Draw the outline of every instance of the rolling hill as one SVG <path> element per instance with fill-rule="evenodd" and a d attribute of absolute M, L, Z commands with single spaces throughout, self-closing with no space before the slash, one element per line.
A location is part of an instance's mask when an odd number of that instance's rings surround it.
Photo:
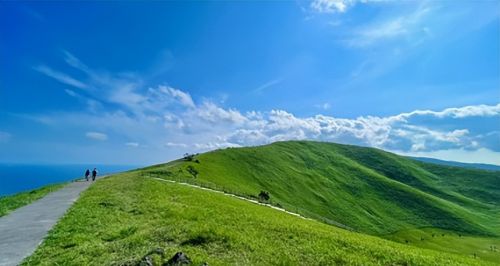
<path fill-rule="evenodd" d="M 197 155 L 193 161 L 178 160 L 164 165 L 158 165 L 145 169 L 145 174 L 170 179 L 196 183 L 248 197 L 256 197 L 260 191 L 269 191 L 272 203 L 315 219 L 334 224 L 341 224 L 356 231 L 377 235 L 389 234 L 406 229 L 426 227 L 433 227 L 477 235 L 498 236 L 499 231 L 500 173 L 423 163 L 377 149 L 329 143 L 303 141 L 277 142 L 266 146 L 242 148 L 230 148 Z"/>
<path fill-rule="evenodd" d="M 342 229 L 319 222 L 302 218 L 219 193 L 153 179 L 144 175 L 144 169 L 112 176 L 99 180 L 82 195 L 34 253 L 24 261 L 22 265 L 164 265 L 173 254 L 182 250 L 191 260 L 193 265 L 252 265 L 494 265 L 493 263 L 475 258 L 470 254 L 458 255 L 418 248 Z"/>
<path fill-rule="evenodd" d="M 153 260 L 153 265 L 160 265 L 177 251 L 186 252 L 197 266 L 206 261 L 210 265 L 336 265 L 488 265 L 500 261 L 500 173 L 496 172 L 425 163 L 376 149 L 341 144 L 304 141 L 288 141 L 255 147 L 222 149 L 116 175 L 99 180 L 87 190 L 53 230 L 34 255 L 25 260 L 24 265 L 88 264 L 139 265 L 146 259 Z M 200 186 L 276 206 L 301 215 L 306 219 L 219 193 L 203 190 Z"/>
<path fill-rule="evenodd" d="M 414 160 L 377 149 L 340 144 L 305 141 L 287 141 L 263 146 L 242 148 L 228 148 L 197 155 L 191 160 L 182 159 L 165 164 L 145 168 L 141 174 L 147 176 L 168 179 L 197 184 L 249 198 L 257 198 L 261 190 L 270 193 L 269 203 L 331 225 L 420 247 L 461 254 L 474 254 L 481 252 L 482 257 L 494 261 L 500 261 L 500 254 L 491 248 L 500 246 L 500 172 L 441 165 Z"/>

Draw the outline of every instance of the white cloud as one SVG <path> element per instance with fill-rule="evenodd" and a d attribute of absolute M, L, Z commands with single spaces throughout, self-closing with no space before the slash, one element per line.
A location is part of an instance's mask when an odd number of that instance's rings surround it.
<path fill-rule="evenodd" d="M 140 146 L 139 143 L 135 142 L 129 142 L 125 143 L 126 146 L 133 147 L 139 147 Z"/>
<path fill-rule="evenodd" d="M 206 143 L 196 143 L 193 145 L 197 150 L 201 150 L 202 151 L 218 149 L 230 147 L 240 147 L 240 145 L 232 143 L 226 142 L 210 142 Z"/>
<path fill-rule="evenodd" d="M 331 104 L 329 103 L 321 103 L 323 104 L 319 104 L 315 105 L 315 107 L 320 109 L 327 110 L 331 108 Z"/>
<path fill-rule="evenodd" d="M 411 151 L 415 152 L 423 150 L 425 150 L 425 144 L 423 143 L 414 143 L 413 145 L 412 143 L 411 150 Z"/>
<path fill-rule="evenodd" d="M 184 143 L 178 143 L 169 142 L 165 143 L 165 146 L 170 147 L 179 147 L 184 148 L 188 147 L 188 145 Z"/>
<path fill-rule="evenodd" d="M 79 59 L 69 52 L 65 50 L 63 50 L 64 57 L 64 61 L 69 65 L 86 73 L 90 73 L 91 72 L 87 66 L 79 60 Z"/>
<path fill-rule="evenodd" d="M 463 149 L 469 151 L 483 149 L 500 152 L 498 127 L 494 128 L 483 126 L 495 124 L 500 116 L 500 103 L 496 105 L 478 105 L 449 108 L 440 111 L 430 110 L 417 110 L 386 117 L 366 116 L 350 119 L 321 115 L 299 117 L 285 110 L 253 111 L 243 113 L 236 109 L 225 107 L 210 100 L 205 100 L 200 103 L 195 102 L 188 92 L 164 85 L 146 88 L 141 84 L 145 83 L 133 73 L 112 75 L 90 69 L 73 55 L 65 55 L 68 64 L 87 73 L 92 86 L 103 88 L 98 91 L 91 89 L 84 91 L 93 97 L 85 97 L 67 88 L 66 94 L 81 100 L 92 99 L 106 107 L 97 112 L 88 105 L 88 109 L 81 112 L 60 112 L 35 116 L 24 115 L 35 121 L 47 121 L 46 126 L 71 126 L 83 132 L 95 127 L 105 132 L 114 132 L 117 136 L 138 141 L 124 144 L 131 147 L 161 147 L 162 151 L 175 149 L 164 149 L 170 147 L 204 151 L 218 148 L 264 144 L 282 140 L 319 140 L 370 146 L 403 152 L 435 152 L 441 150 L 450 150 Z M 98 132 L 87 132 L 86 137 L 97 140 L 108 140 L 108 135 Z M 331 108 L 328 102 L 316 106 L 323 109 Z M 123 148 L 123 141 L 118 143 Z"/>
<path fill-rule="evenodd" d="M 102 70 L 98 71 L 90 68 L 75 56 L 67 51 L 63 51 L 64 56 L 63 59 L 68 65 L 82 71 L 86 76 L 86 83 L 77 80 L 64 73 L 52 69 L 44 65 L 36 67 L 34 69 L 65 84 L 82 89 L 87 89 L 86 92 L 93 98 L 105 102 L 120 105 L 137 116 L 144 116 L 150 113 L 161 113 L 164 109 L 173 105 L 180 105 L 185 107 L 194 108 L 195 104 L 189 93 L 164 85 L 160 85 L 155 88 L 151 88 L 144 90 L 143 85 L 144 82 L 138 74 L 131 72 L 125 72 L 112 74 Z M 72 97 L 91 99 L 92 98 L 82 96 L 71 90 L 65 90 Z M 98 102 L 94 101 L 88 101 L 89 107 L 96 107 Z"/>
<path fill-rule="evenodd" d="M 482 105 L 468 106 L 457 108 L 448 108 L 441 111 L 421 110 L 417 110 L 407 113 L 403 113 L 393 117 L 397 118 L 406 119 L 416 116 L 433 116 L 439 118 L 451 117 L 454 118 L 477 117 L 485 117 L 498 116 L 500 113 L 500 104 L 495 105 Z"/>
<path fill-rule="evenodd" d="M 335 12 L 341 13 L 346 12 L 347 8 L 355 4 L 356 0 L 315 0 L 311 2 L 310 7 L 315 11 L 321 13 L 337 13 Z"/>
<path fill-rule="evenodd" d="M 44 65 L 42 65 L 34 67 L 34 71 L 35 70 L 52 78 L 53 78 L 62 83 L 68 85 L 82 89 L 85 89 L 89 87 L 84 83 L 78 80 L 73 78 L 65 73 L 59 72 L 48 67 Z"/>
<path fill-rule="evenodd" d="M 117 103 L 122 103 L 118 109 L 95 117 L 75 118 L 68 117 L 66 121 L 92 121 L 95 127 L 102 128 L 109 131 L 120 132 L 131 139 L 148 139 L 150 146 L 156 146 L 160 143 L 166 143 L 160 146 L 188 148 L 206 150 L 224 147 L 266 144 L 274 141 L 307 139 L 357 144 L 407 152 L 428 152 L 446 149 L 474 149 L 487 148 L 495 151 L 500 149 L 490 132 L 478 131 L 475 125 L 462 126 L 460 121 L 465 118 L 488 119 L 500 117 L 500 105 L 478 105 L 444 109 L 440 111 L 426 110 L 417 110 L 386 117 L 364 116 L 353 119 L 348 119 L 322 115 L 301 118 L 284 110 L 272 110 L 268 112 L 248 112 L 244 114 L 235 109 L 225 108 L 207 99 L 200 104 L 193 101 L 188 92 L 162 85 L 140 92 L 135 86 L 116 88 L 112 95 L 124 95 L 126 99 L 112 99 Z M 88 132 L 87 137 L 100 140 L 108 139 L 106 135 L 98 132 Z M 316 106 L 325 109 L 330 108 L 329 103 Z M 57 114 L 51 121 L 61 119 L 61 115 Z M 68 94 L 77 97 L 75 92 L 67 90 Z M 174 139 L 178 142 L 166 142 L 166 139 Z M 140 84 L 132 80 L 128 84 Z M 192 143 L 196 140 L 195 144 L 189 145 L 184 143 Z"/>
<path fill-rule="evenodd" d="M 469 128 L 460 128 L 462 125 L 459 119 L 474 115 L 482 119 L 488 119 L 488 117 L 500 117 L 500 112 L 495 112 L 496 106 L 486 106 L 476 106 L 472 107 L 452 108 L 437 112 L 414 112 L 386 117 L 376 117 L 370 116 L 353 119 L 334 118 L 330 116 L 318 115 L 311 117 L 299 118 L 283 110 L 274 110 L 268 113 L 257 115 L 248 113 L 246 122 L 235 130 L 228 132 L 223 140 L 241 145 L 254 145 L 263 144 L 279 140 L 304 139 L 309 139 L 340 142 L 371 146 L 388 149 L 395 149 L 410 151 L 429 151 L 443 149 L 458 148 L 477 149 L 485 135 L 479 134 L 472 134 Z M 431 115 L 426 120 L 432 122 L 428 126 L 419 122 L 412 122 L 409 118 L 415 118 L 422 115 Z M 447 128 L 440 128 L 432 123 L 435 119 L 439 120 L 447 119 Z M 455 128 L 449 129 L 449 123 L 455 124 Z"/>
<path fill-rule="evenodd" d="M 169 87 L 163 86 L 159 86 L 158 89 L 160 90 L 164 93 L 171 96 L 178 101 L 183 105 L 187 107 L 193 108 L 196 106 L 195 105 L 191 97 L 188 93 Z"/>
<path fill-rule="evenodd" d="M 397 153 L 408 156 L 421 157 L 426 157 L 439 159 L 444 160 L 461 162 L 468 163 L 484 163 L 491 164 L 500 165 L 500 153 L 485 148 L 481 148 L 473 150 L 462 149 L 449 149 L 433 151 L 423 151 L 419 150 L 407 152 L 395 151 Z"/>
<path fill-rule="evenodd" d="M 225 109 L 218 106 L 214 103 L 209 101 L 205 101 L 204 103 L 195 110 L 196 115 L 206 121 L 213 123 L 225 122 L 234 123 L 242 123 L 248 119 L 239 112 L 239 111 L 231 109 Z"/>
<path fill-rule="evenodd" d="M 323 13 L 343 13 L 358 3 L 380 2 L 391 1 L 389 0 L 314 0 L 310 2 L 310 7 L 314 12 Z"/>
<path fill-rule="evenodd" d="M 95 140 L 104 141 L 108 139 L 108 136 L 106 134 L 98 132 L 86 132 L 85 136 L 88 138 Z"/>

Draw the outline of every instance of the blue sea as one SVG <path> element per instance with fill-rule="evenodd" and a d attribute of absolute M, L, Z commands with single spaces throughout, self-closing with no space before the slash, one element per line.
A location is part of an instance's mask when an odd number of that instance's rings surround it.
<path fill-rule="evenodd" d="M 18 192 L 27 191 L 50 184 L 68 181 L 83 177 L 86 169 L 92 170 L 95 166 L 97 168 L 100 175 L 125 171 L 141 167 L 136 165 L 82 165 L 78 164 L 66 165 L 50 165 L 46 164 L 42 165 L 24 164 L 0 164 L 0 196 L 18 193 Z"/>

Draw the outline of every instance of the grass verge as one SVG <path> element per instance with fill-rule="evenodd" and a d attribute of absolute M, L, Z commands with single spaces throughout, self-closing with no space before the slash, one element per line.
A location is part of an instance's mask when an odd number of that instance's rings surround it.
<path fill-rule="evenodd" d="M 49 193 L 57 190 L 63 187 L 65 183 L 59 184 L 53 184 L 45 186 L 40 188 L 25 192 L 21 192 L 13 195 L 1 196 L 0 199 L 0 217 L 1 217 L 16 209 L 29 204 L 43 197 Z"/>

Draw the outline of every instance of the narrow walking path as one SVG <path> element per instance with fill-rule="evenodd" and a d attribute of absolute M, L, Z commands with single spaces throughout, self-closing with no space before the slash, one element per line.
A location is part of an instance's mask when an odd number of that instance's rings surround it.
<path fill-rule="evenodd" d="M 308 220 L 313 220 L 313 219 L 300 215 L 302 214 L 295 213 L 279 207 L 264 203 L 260 202 L 256 200 L 249 199 L 244 197 L 216 190 L 200 186 L 187 183 L 154 177 L 152 177 L 152 179 L 172 183 L 183 185 L 205 190 L 222 194 L 228 196 L 233 197 L 260 205 L 264 206 L 280 211 Z M 339 223 L 338 222 L 329 220 L 328 222 L 331 224 L 336 226 L 347 230 L 353 231 L 355 230 L 343 224 Z"/>
<path fill-rule="evenodd" d="M 65 213 L 69 208 L 78 198 L 80 193 L 89 187 L 92 182 L 80 181 L 70 183 L 58 190 L 47 195 L 41 199 L 15 210 L 9 214 L 0 218 L 0 266 L 6 266 L 17 265 L 21 263 L 23 259 L 31 254 L 43 240 L 49 231 Z"/>

